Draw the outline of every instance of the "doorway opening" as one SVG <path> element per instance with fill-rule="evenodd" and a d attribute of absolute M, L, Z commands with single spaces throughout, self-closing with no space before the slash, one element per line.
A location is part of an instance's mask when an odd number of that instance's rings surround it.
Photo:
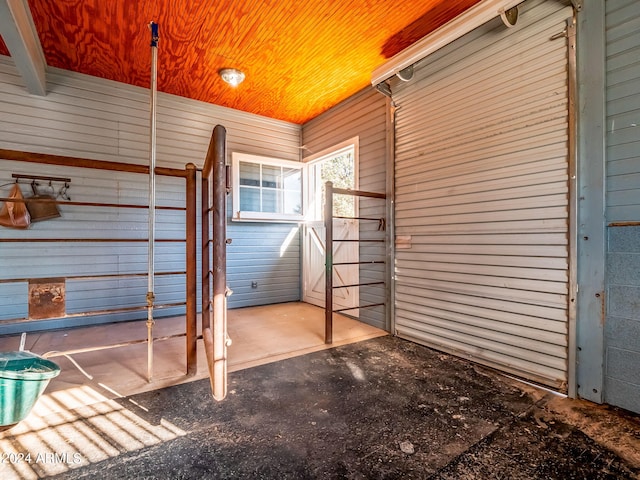
<path fill-rule="evenodd" d="M 307 206 L 303 232 L 303 301 L 321 307 L 325 307 L 325 260 L 326 256 L 325 231 L 323 213 L 326 199 L 325 184 L 330 180 L 336 188 L 351 189 L 358 189 L 358 137 L 341 143 L 306 159 L 305 189 Z M 334 281 L 336 285 L 355 285 L 359 283 L 359 269 L 357 263 L 359 259 L 359 250 L 358 246 L 359 230 L 358 221 L 354 219 L 358 214 L 358 197 L 346 195 L 338 195 L 334 201 L 334 216 L 333 227 L 334 237 L 341 240 L 353 240 L 348 242 L 338 242 L 333 247 L 333 258 L 338 262 L 354 262 L 350 265 L 342 265 L 334 269 Z M 359 304 L 359 287 L 341 288 L 335 292 L 334 305 L 338 308 L 353 308 Z M 358 310 L 349 310 L 349 316 L 358 317 Z"/>

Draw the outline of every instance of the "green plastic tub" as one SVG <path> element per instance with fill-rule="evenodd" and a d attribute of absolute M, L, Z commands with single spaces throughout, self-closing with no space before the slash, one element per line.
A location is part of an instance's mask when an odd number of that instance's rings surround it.
<path fill-rule="evenodd" d="M 52 378 L 56 377 L 60 372 L 59 366 L 51 361 L 26 351 L 15 351 L 11 352 L 0 352 L 0 426 L 8 426 L 18 423 L 26 417 Z"/>

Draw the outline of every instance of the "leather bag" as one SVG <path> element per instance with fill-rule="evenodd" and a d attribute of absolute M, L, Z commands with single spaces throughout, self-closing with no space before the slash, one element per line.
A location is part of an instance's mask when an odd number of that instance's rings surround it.
<path fill-rule="evenodd" d="M 21 201 L 15 201 L 7 200 L 0 210 L 0 225 L 5 227 L 25 229 L 29 227 L 31 222 L 31 217 L 26 205 L 19 185 L 16 183 L 12 188 L 8 198 L 19 200 Z"/>
<path fill-rule="evenodd" d="M 51 195 L 39 193 L 35 182 L 31 184 L 33 192 L 33 196 L 27 198 L 26 206 L 30 215 L 31 223 L 50 219 L 60 217 L 61 214 L 55 202 L 55 197 Z"/>

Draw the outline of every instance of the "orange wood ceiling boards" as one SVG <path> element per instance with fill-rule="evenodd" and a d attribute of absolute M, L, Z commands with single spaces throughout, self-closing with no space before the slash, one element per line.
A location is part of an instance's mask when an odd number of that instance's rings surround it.
<path fill-rule="evenodd" d="M 28 0 L 48 65 L 148 88 L 150 75 L 150 21 L 158 22 L 160 37 L 158 51 L 158 90 L 164 92 L 296 123 L 304 123 L 370 84 L 371 72 L 388 58 L 473 5 L 480 0 L 98 0 Z M 228 87 L 216 73 L 223 67 L 238 68 L 246 73 L 245 82 L 236 88 Z"/>

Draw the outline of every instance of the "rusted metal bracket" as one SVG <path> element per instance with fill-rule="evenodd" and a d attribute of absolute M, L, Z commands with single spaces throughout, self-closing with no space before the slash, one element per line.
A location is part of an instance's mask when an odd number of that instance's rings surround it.
<path fill-rule="evenodd" d="M 574 8 L 577 12 L 581 11 L 583 7 L 583 0 L 571 0 L 571 2 Z"/>
<path fill-rule="evenodd" d="M 40 180 L 52 182 L 59 182 L 70 183 L 72 179 L 63 177 L 43 176 L 32 175 L 20 174 L 12 174 L 12 178 L 14 178 L 18 180 L 21 179 L 36 180 Z"/>
<path fill-rule="evenodd" d="M 381 82 L 375 86 L 376 90 L 387 97 L 392 98 L 392 93 L 389 84 L 386 82 Z"/>

